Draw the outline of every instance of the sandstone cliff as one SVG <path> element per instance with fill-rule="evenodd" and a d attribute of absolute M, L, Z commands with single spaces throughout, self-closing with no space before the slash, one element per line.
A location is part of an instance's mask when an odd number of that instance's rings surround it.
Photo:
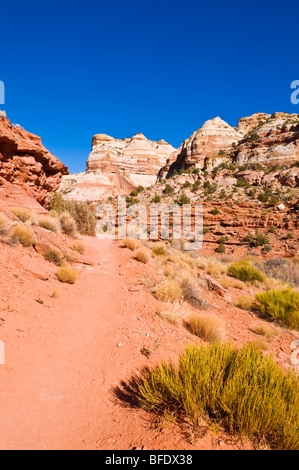
<path fill-rule="evenodd" d="M 55 157 L 42 145 L 40 137 L 27 132 L 18 126 L 13 126 L 9 120 L 4 117 L 0 117 L 0 176 L 8 182 L 21 187 L 30 196 L 35 198 L 42 206 L 47 206 L 49 202 L 49 192 L 56 191 L 59 187 L 62 176 L 68 173 L 67 167 Z"/>
<path fill-rule="evenodd" d="M 89 156 L 87 162 L 87 172 L 64 177 L 60 189 L 66 198 L 73 198 L 79 200 L 90 200 L 94 201 L 106 197 L 125 194 L 128 194 L 138 186 L 149 187 L 155 183 L 161 167 L 165 165 L 169 157 L 176 152 L 176 149 L 163 140 L 157 141 L 148 140 L 143 134 L 137 134 L 131 138 L 123 139 L 116 139 L 104 134 L 98 134 L 93 137 L 92 146 L 92 151 Z"/>

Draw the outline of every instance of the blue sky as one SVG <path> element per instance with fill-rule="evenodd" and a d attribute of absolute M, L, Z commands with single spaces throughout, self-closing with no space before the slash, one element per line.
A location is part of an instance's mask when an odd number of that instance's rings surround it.
<path fill-rule="evenodd" d="M 103 132 L 120 139 L 141 132 L 149 139 L 158 140 L 163 138 L 177 147 L 208 119 L 218 116 L 235 126 L 239 118 L 258 112 L 272 113 L 276 111 L 299 113 L 299 106 L 290 102 L 290 83 L 299 78 L 298 56 L 299 52 L 299 1 L 252 1 L 247 3 L 238 1 L 161 0 L 125 1 L 67 1 L 19 1 L 13 2 L 1 2 L 1 25 L 0 80 L 4 81 L 6 89 L 6 104 L 1 106 L 12 122 L 21 124 L 25 129 L 41 136 L 45 146 L 66 164 L 71 172 L 84 171 L 87 157 L 90 151 L 92 135 Z"/>

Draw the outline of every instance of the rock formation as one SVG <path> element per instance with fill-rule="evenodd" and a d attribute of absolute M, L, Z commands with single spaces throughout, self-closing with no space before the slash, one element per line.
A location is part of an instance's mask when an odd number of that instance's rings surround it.
<path fill-rule="evenodd" d="M 131 138 L 125 139 L 116 139 L 104 134 L 98 134 L 93 137 L 92 146 L 92 151 L 89 156 L 87 162 L 87 172 L 64 177 L 60 189 L 66 198 L 73 198 L 79 200 L 97 200 L 106 197 L 124 194 L 128 194 L 138 186 L 149 187 L 155 183 L 161 167 L 165 165 L 169 157 L 177 151 L 172 146 L 163 140 L 159 141 L 150 141 L 142 134 L 137 134 Z"/>
<path fill-rule="evenodd" d="M 24 130 L 19 126 L 12 125 L 10 121 L 4 117 L 0 117 L 0 177 L 10 183 L 22 187 L 27 194 L 35 199 L 44 206 L 47 206 L 49 202 L 49 192 L 56 191 L 59 187 L 62 176 L 68 173 L 67 167 L 55 157 L 42 145 L 40 137 L 32 134 Z"/>

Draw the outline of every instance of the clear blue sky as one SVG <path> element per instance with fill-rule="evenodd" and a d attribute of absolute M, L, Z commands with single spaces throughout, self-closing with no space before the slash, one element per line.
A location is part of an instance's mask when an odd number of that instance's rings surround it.
<path fill-rule="evenodd" d="M 6 85 L 6 104 L 1 106 L 12 122 L 21 124 L 25 129 L 41 136 L 45 146 L 64 162 L 72 172 L 84 171 L 87 157 L 90 151 L 92 136 L 97 133 L 105 133 L 120 139 L 140 132 L 152 140 L 166 139 L 176 147 L 206 120 L 218 116 L 233 125 L 237 124 L 238 118 L 258 112 L 272 113 L 276 111 L 299 113 L 299 106 L 292 105 L 290 99 L 290 83 L 299 78 L 299 1 L 220 1 L 180 0 L 105 1 L 99 0 L 71 1 L 67 0 L 1 2 L 0 16 L 1 20 L 0 78 Z"/>

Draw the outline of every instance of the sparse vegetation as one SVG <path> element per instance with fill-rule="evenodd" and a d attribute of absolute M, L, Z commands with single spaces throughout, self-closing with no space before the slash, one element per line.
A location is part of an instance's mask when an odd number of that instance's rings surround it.
<path fill-rule="evenodd" d="M 78 277 L 78 271 L 70 266 L 68 265 L 65 265 L 61 266 L 57 273 L 57 277 L 60 282 L 64 283 L 73 284 L 77 281 Z"/>
<path fill-rule="evenodd" d="M 193 334 L 199 337 L 208 342 L 221 341 L 224 339 L 224 324 L 223 320 L 216 315 L 212 314 L 201 314 L 199 315 L 193 315 L 187 324 L 189 330 Z"/>
<path fill-rule="evenodd" d="M 9 219 L 8 218 L 5 214 L 1 213 L 0 214 L 0 236 L 4 236 L 8 234 L 8 223 Z"/>
<path fill-rule="evenodd" d="M 244 260 L 231 264 L 229 268 L 228 269 L 228 274 L 233 277 L 244 282 L 247 282 L 252 283 L 256 281 L 260 282 L 264 282 L 265 278 L 263 274 L 249 262 Z"/>
<path fill-rule="evenodd" d="M 13 227 L 12 235 L 12 239 L 15 240 L 20 243 L 25 247 L 27 247 L 32 246 L 34 239 L 34 233 L 31 227 L 29 227 L 21 225 L 17 225 Z"/>
<path fill-rule="evenodd" d="M 138 248 L 140 247 L 140 241 L 138 239 L 126 238 L 123 242 L 123 244 L 124 246 L 132 251 L 134 251 Z"/>
<path fill-rule="evenodd" d="M 73 217 L 76 222 L 77 228 L 80 234 L 84 235 L 95 236 L 95 230 L 97 221 L 94 210 L 91 205 L 85 202 L 68 201 L 63 199 L 62 195 L 57 192 L 53 195 L 50 207 L 51 210 L 55 210 L 58 215 L 67 212 Z"/>
<path fill-rule="evenodd" d="M 31 222 L 33 218 L 33 214 L 32 211 L 26 208 L 20 207 L 14 207 L 16 208 L 12 208 L 11 211 L 18 219 L 24 223 Z"/>
<path fill-rule="evenodd" d="M 259 303 L 259 311 L 268 318 L 279 321 L 282 324 L 292 329 L 299 329 L 299 292 L 298 292 L 290 288 L 285 289 L 273 289 L 266 292 L 261 292 L 256 295 L 256 299 Z"/>
<path fill-rule="evenodd" d="M 64 212 L 59 215 L 59 220 L 63 233 L 73 238 L 76 236 L 77 230 L 77 225 L 75 220 L 72 215 L 68 212 Z"/>
<path fill-rule="evenodd" d="M 60 265 L 61 262 L 63 257 L 61 253 L 58 249 L 52 248 L 49 247 L 46 251 L 44 255 L 44 258 L 48 261 L 57 265 Z"/>
<path fill-rule="evenodd" d="M 60 224 L 58 219 L 49 215 L 38 215 L 36 218 L 38 225 L 42 227 L 55 233 L 59 232 L 60 228 Z"/>
<path fill-rule="evenodd" d="M 147 264 L 149 262 L 150 258 L 150 256 L 147 249 L 143 247 L 142 247 L 138 249 L 136 253 L 136 259 L 142 263 Z"/>
<path fill-rule="evenodd" d="M 254 298 L 252 296 L 248 295 L 242 295 L 235 300 L 234 305 L 239 308 L 244 310 L 248 310 L 249 311 L 253 309 L 255 302 Z"/>
<path fill-rule="evenodd" d="M 137 381 L 137 399 L 140 407 L 156 414 L 163 415 L 166 411 L 176 417 L 182 423 L 186 418 L 196 426 L 200 418 L 204 416 L 221 425 L 228 433 L 248 436 L 257 444 L 264 439 L 272 449 L 294 450 L 299 448 L 299 391 L 298 380 L 295 375 L 280 368 L 271 357 L 266 357 L 256 345 L 248 344 L 238 350 L 233 346 L 213 343 L 205 347 L 190 345 L 180 357 L 178 365 L 163 362 L 160 366 L 146 370 Z"/>
<path fill-rule="evenodd" d="M 157 245 L 153 247 L 152 252 L 154 256 L 168 256 L 168 253 L 164 245 L 162 244 L 157 244 Z"/>
<path fill-rule="evenodd" d="M 182 289 L 179 283 L 176 279 L 167 278 L 163 278 L 155 287 L 153 292 L 155 297 L 159 300 L 164 302 L 168 302 L 172 303 L 179 299 L 182 295 Z"/>
<path fill-rule="evenodd" d="M 74 243 L 72 247 L 72 249 L 80 254 L 84 254 L 86 250 L 86 245 L 83 239 L 77 239 Z"/>

